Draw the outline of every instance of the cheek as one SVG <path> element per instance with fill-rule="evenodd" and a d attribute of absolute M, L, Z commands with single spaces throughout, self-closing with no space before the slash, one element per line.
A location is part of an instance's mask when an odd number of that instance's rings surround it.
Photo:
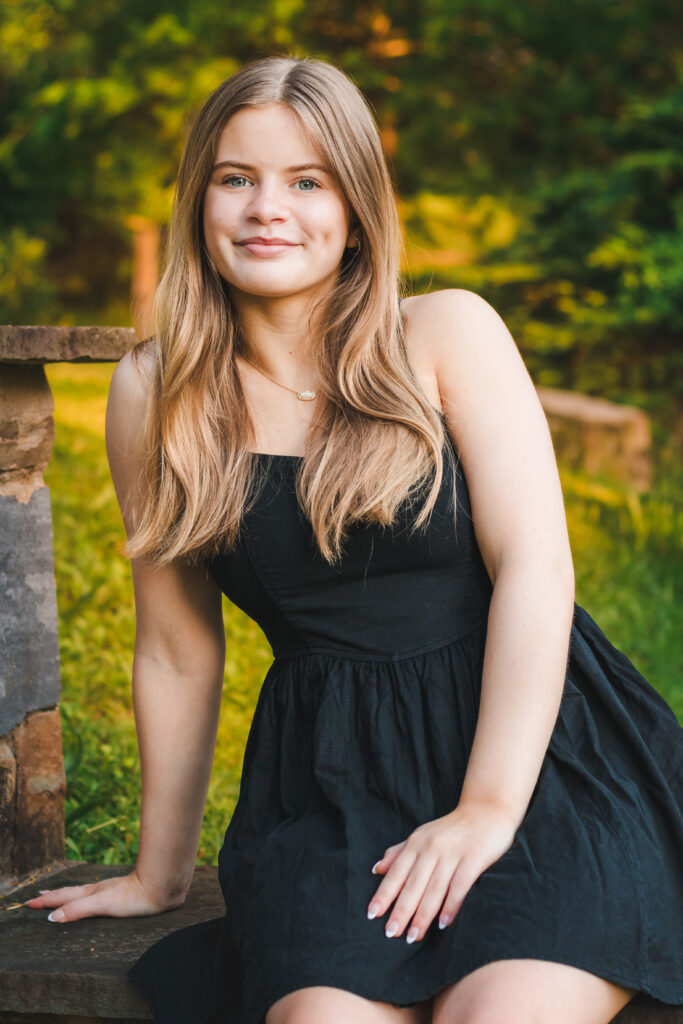
<path fill-rule="evenodd" d="M 310 226 L 312 235 L 319 238 L 323 246 L 335 249 L 343 249 L 346 243 L 347 231 L 345 224 L 336 211 L 327 211 L 312 219 Z"/>
<path fill-rule="evenodd" d="M 216 197 L 209 194 L 205 199 L 203 213 L 203 224 L 204 232 L 207 242 L 211 239 L 215 238 L 218 232 L 226 229 L 229 225 L 229 219 L 228 212 Z"/>

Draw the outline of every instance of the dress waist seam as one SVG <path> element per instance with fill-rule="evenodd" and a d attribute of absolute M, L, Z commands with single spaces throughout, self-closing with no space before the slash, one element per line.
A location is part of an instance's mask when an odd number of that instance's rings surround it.
<path fill-rule="evenodd" d="M 318 646 L 312 646 L 279 653 L 274 652 L 274 661 L 280 661 L 312 655 L 319 655 L 345 661 L 349 660 L 368 662 L 396 662 L 416 657 L 448 646 L 482 629 L 488 623 L 488 612 L 485 617 L 467 628 L 437 639 L 425 645 L 391 654 L 382 655 L 367 654 L 352 652 L 341 649 Z"/>

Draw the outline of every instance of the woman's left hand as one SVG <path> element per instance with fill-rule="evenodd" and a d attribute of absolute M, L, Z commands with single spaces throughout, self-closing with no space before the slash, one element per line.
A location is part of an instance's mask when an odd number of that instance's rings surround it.
<path fill-rule="evenodd" d="M 383 858 L 374 865 L 374 873 L 386 873 L 368 907 L 368 916 L 381 916 L 398 896 L 385 930 L 387 937 L 400 936 L 409 921 L 412 925 L 405 939 L 411 942 L 422 938 L 441 907 L 440 927 L 445 927 L 453 921 L 469 890 L 481 873 L 512 847 L 516 831 L 515 823 L 509 814 L 498 808 L 488 805 L 458 805 L 455 810 L 445 816 L 421 825 L 413 831 L 407 839 L 386 849 Z"/>

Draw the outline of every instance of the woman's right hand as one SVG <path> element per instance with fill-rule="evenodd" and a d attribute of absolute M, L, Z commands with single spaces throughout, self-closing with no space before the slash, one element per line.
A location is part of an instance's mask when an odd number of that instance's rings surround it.
<path fill-rule="evenodd" d="M 144 884 L 134 869 L 129 875 L 105 879 L 96 882 L 78 886 L 68 886 L 51 890 L 42 891 L 40 895 L 26 901 L 25 905 L 35 909 L 50 909 L 49 921 L 64 923 L 95 916 L 128 917 L 155 915 L 182 905 L 186 899 L 184 894 L 172 896 L 160 889 L 155 890 Z"/>

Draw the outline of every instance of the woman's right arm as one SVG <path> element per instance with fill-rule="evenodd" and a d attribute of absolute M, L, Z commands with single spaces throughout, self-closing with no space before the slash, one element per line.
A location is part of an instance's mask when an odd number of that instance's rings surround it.
<path fill-rule="evenodd" d="M 142 781 L 139 851 L 136 865 L 129 875 L 96 883 L 51 890 L 28 902 L 31 907 L 52 909 L 52 920 L 69 921 L 96 915 L 131 916 L 155 914 L 183 903 L 192 878 L 214 753 L 225 660 L 225 640 L 221 592 L 202 565 L 177 564 L 157 568 L 146 558 L 131 559 L 136 611 L 136 634 L 133 667 L 133 701 L 140 753 Z M 118 364 L 112 377 L 106 412 L 106 444 L 110 468 L 127 535 L 131 534 L 137 519 L 140 464 L 138 441 L 148 396 L 146 377 L 127 353 Z"/>

